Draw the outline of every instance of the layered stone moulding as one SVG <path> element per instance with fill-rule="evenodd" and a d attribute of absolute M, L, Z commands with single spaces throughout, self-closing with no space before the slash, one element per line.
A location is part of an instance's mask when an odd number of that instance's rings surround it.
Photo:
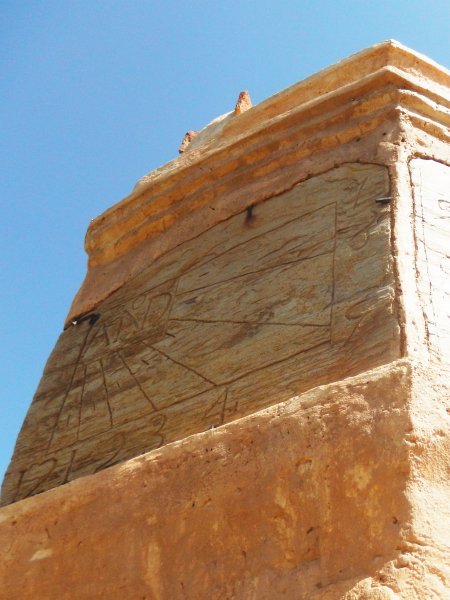
<path fill-rule="evenodd" d="M 27 415 L 3 484 L 0 535 L 6 553 L 0 567 L 6 598 L 206 598 L 385 599 L 450 597 L 449 391 L 450 344 L 450 72 L 392 40 L 363 51 L 252 107 L 248 96 L 244 108 L 222 116 L 186 142 L 179 158 L 139 180 L 131 194 L 92 222 L 87 233 L 88 273 L 75 299 Z"/>

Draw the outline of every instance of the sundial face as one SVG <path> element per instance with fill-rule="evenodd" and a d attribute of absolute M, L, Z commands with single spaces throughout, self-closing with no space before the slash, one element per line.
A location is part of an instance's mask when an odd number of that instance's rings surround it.
<path fill-rule="evenodd" d="M 450 358 L 450 256 L 448 250 L 450 235 L 450 166 L 435 161 L 417 158 L 410 161 L 410 168 L 415 209 L 415 223 L 417 288 L 425 322 L 427 348 L 433 358 L 448 362 Z"/>
<path fill-rule="evenodd" d="M 207 430 L 287 399 L 307 389 L 377 366 L 399 357 L 399 330 L 394 305 L 394 280 L 391 255 L 390 205 L 376 201 L 389 196 L 388 168 L 376 165 L 348 164 L 307 180 L 291 189 L 221 223 L 164 255 L 100 304 L 91 315 L 64 331 L 53 351 L 19 437 L 17 447 L 3 487 L 3 503 L 27 497 L 195 433 Z"/>

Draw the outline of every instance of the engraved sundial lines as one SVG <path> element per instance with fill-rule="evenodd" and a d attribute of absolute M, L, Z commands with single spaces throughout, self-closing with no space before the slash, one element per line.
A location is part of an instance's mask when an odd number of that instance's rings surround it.
<path fill-rule="evenodd" d="M 410 171 L 414 194 L 416 250 L 416 283 L 425 323 L 425 340 L 430 354 L 440 360 L 449 361 L 450 351 L 450 280 L 448 275 L 450 271 L 450 257 L 448 251 L 448 241 L 450 233 L 450 166 L 430 160 L 417 158 L 410 162 Z"/>
<path fill-rule="evenodd" d="M 206 372 L 208 377 L 220 384 L 234 380 L 245 374 L 258 370 L 278 360 L 282 360 L 316 345 L 329 340 L 329 329 L 322 327 L 308 327 L 296 326 L 292 328 L 281 325 L 242 323 L 228 323 L 226 328 L 223 323 L 190 322 L 186 323 L 174 322 L 169 330 L 176 333 L 175 339 L 166 339 L 156 345 L 201 374 Z"/>
<path fill-rule="evenodd" d="M 135 375 L 130 367 L 126 361 L 123 357 L 120 351 L 118 350 L 117 355 L 120 359 L 130 375 L 136 384 L 137 388 L 141 391 L 142 395 L 145 399 L 150 405 L 153 410 L 157 410 L 150 396 L 146 392 L 142 386 L 139 380 Z"/>
<path fill-rule="evenodd" d="M 105 370 L 102 359 L 99 359 L 99 364 L 101 372 L 102 378 L 102 383 L 104 391 L 104 396 L 106 405 L 108 412 L 110 424 L 111 427 L 113 427 L 114 423 L 112 411 L 108 389 L 106 382 Z"/>
<path fill-rule="evenodd" d="M 5 500 L 22 497 L 104 468 L 177 439 L 219 425 L 341 376 L 344 370 L 378 365 L 394 352 L 396 324 L 392 310 L 393 280 L 389 249 L 389 207 L 376 205 L 374 199 L 388 194 L 387 168 L 371 165 L 346 165 L 304 182 L 285 193 L 253 207 L 251 226 L 243 214 L 235 215 L 167 253 L 96 308 L 96 321 L 87 319 L 63 333 L 48 362 L 40 388 L 25 423 L 5 483 Z M 373 314 L 383 325 L 376 331 Z"/>
<path fill-rule="evenodd" d="M 210 427 L 215 427 L 224 424 L 226 415 L 228 395 L 229 391 L 226 387 L 224 389 L 220 396 L 211 404 L 207 407 L 203 415 L 203 420 L 210 422 Z"/>
<path fill-rule="evenodd" d="M 178 289 L 179 293 L 197 290 L 218 283 L 225 283 L 245 275 L 266 271 L 275 267 L 301 259 L 313 258 L 319 245 L 321 252 L 329 250 L 322 245 L 327 242 L 331 248 L 334 233 L 332 204 L 327 204 L 301 215 L 248 240 L 237 245 L 192 269 L 181 278 Z"/>
<path fill-rule="evenodd" d="M 88 339 L 90 333 L 90 329 L 87 329 L 82 338 L 82 342 L 79 351 L 77 359 L 71 376 L 67 385 L 66 390 L 63 397 L 60 405 L 56 415 L 55 424 L 50 436 L 48 444 L 48 449 L 52 446 L 53 440 L 55 434 L 57 430 L 58 424 L 64 410 L 66 401 L 70 394 L 72 390 L 74 384 L 75 378 L 76 373 L 79 368 L 79 362 L 82 355 Z M 87 327 L 87 323 L 85 323 L 85 328 Z"/>
<path fill-rule="evenodd" d="M 212 386 L 216 385 L 215 383 L 194 369 L 170 356 L 166 353 L 159 349 L 154 346 L 148 346 L 153 350 L 161 354 L 170 361 L 179 366 L 193 373 Z"/>

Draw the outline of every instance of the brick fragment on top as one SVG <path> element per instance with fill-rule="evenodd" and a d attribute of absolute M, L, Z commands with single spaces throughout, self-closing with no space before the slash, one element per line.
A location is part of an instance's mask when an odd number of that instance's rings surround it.
<path fill-rule="evenodd" d="M 234 114 L 238 115 L 252 107 L 252 102 L 248 91 L 244 90 L 244 91 L 240 92 L 237 102 L 234 109 Z"/>
<path fill-rule="evenodd" d="M 180 154 L 184 152 L 187 148 L 193 139 L 198 133 L 197 131 L 191 131 L 193 130 L 186 132 L 185 136 L 184 136 L 178 151 Z"/>
<path fill-rule="evenodd" d="M 248 91 L 245 90 L 240 92 L 234 110 L 234 115 L 239 115 L 247 110 L 252 107 L 252 102 Z M 193 139 L 197 136 L 199 132 L 190 130 L 184 136 L 178 151 L 181 154 L 187 150 Z"/>

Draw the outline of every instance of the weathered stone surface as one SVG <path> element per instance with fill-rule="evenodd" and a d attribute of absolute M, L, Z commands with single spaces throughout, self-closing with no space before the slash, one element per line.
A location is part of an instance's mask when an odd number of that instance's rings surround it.
<path fill-rule="evenodd" d="M 399 356 L 399 330 L 394 308 L 394 283 L 390 246 L 390 206 L 376 201 L 389 195 L 388 169 L 375 165 L 351 164 L 331 170 L 220 224 L 164 256 L 96 308 L 95 314 L 64 331 L 55 347 L 17 443 L 15 454 L 5 479 L 2 497 L 4 504 L 34 494 L 199 431 L 219 425 L 288 398 L 311 387 L 391 361 Z"/>
<path fill-rule="evenodd" d="M 450 361 L 450 166 L 431 160 L 417 158 L 410 161 L 410 168 L 415 207 L 416 271 L 418 294 L 421 302 L 425 324 L 427 346 L 432 355 L 441 360 Z"/>
<path fill-rule="evenodd" d="M 132 193 L 92 222 L 87 233 L 85 247 L 89 257 L 89 272 L 69 311 L 68 321 L 93 309 L 101 301 L 167 251 L 196 236 L 206 229 L 246 209 L 250 201 L 257 204 L 276 194 L 280 194 L 313 175 L 321 174 L 337 165 L 354 161 L 390 165 L 426 150 L 427 156 L 444 160 L 448 157 L 450 114 L 449 72 L 429 59 L 406 48 L 397 42 L 391 40 L 369 48 L 298 83 L 238 115 L 232 113 L 216 119 L 195 138 L 182 156 L 142 178 Z"/>
<path fill-rule="evenodd" d="M 144 456 L 6 507 L 0 511 L 0 575 L 2 600 L 73 600 L 140 598 L 148 600 L 264 599 L 329 600 L 394 599 L 417 600 L 447 598 L 450 583 L 448 522 L 449 515 L 447 464 L 442 459 L 450 445 L 450 417 L 448 413 L 448 375 L 402 360 L 341 382 L 319 387 L 289 401 L 224 426 L 160 448 Z"/>
<path fill-rule="evenodd" d="M 3 503 L 14 503 L 0 510 L 2 599 L 31 598 L 246 599 L 291 598 L 325 600 L 448 598 L 450 586 L 449 387 L 449 298 L 450 72 L 394 42 L 385 42 L 337 64 L 241 114 L 225 114 L 200 131 L 182 157 L 144 177 L 129 196 L 92 222 L 86 240 L 90 267 L 26 418 L 3 488 Z"/>

